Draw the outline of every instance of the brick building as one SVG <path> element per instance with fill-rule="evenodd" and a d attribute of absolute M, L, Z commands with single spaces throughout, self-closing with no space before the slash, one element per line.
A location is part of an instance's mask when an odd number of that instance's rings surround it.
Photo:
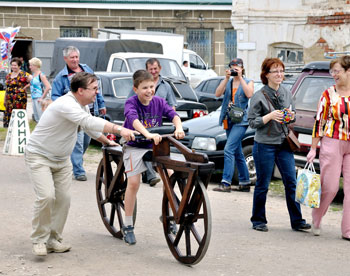
<path fill-rule="evenodd" d="M 237 33 L 237 55 L 245 60 L 247 74 L 250 78 L 259 79 L 260 67 L 262 62 L 265 57 L 278 57 L 282 59 L 287 66 L 291 67 L 317 60 L 325 60 L 324 53 L 331 51 L 341 52 L 346 51 L 350 51 L 350 0 L 290 0 L 286 1 L 274 0 L 233 0 L 232 15 L 232 25 Z"/>
<path fill-rule="evenodd" d="M 231 22 L 232 6 L 232 0 L 218 0 L 214 1 L 204 0 L 136 0 L 114 0 L 58 1 L 54 0 L 44 1 L 13 1 L 0 1 L 0 27 L 21 26 L 20 34 L 16 37 L 17 41 L 13 51 L 13 56 L 24 56 L 26 60 L 40 53 L 41 59 L 44 51 L 48 58 L 52 55 L 50 42 L 59 37 L 97 37 L 99 28 L 146 30 L 170 32 L 184 35 L 190 49 L 196 51 L 219 74 L 224 72 L 224 66 L 231 59 L 236 56 L 236 33 L 233 29 Z"/>

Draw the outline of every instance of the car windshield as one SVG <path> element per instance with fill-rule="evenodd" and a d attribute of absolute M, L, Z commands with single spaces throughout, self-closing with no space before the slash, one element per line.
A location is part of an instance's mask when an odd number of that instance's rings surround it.
<path fill-rule="evenodd" d="M 170 78 L 176 79 L 182 81 L 187 82 L 187 80 L 183 72 L 177 62 L 174 60 L 163 58 L 157 58 L 160 62 L 162 68 L 160 74 L 163 76 Z M 141 69 L 145 69 L 145 65 L 146 61 L 150 58 L 145 58 L 139 57 L 137 58 L 128 58 L 128 64 L 130 68 L 131 72 L 135 72 L 137 70 Z"/>
<path fill-rule="evenodd" d="M 113 79 L 113 88 L 115 96 L 118 97 L 126 98 L 132 89 L 133 85 L 132 79 L 131 77 L 127 77 L 125 78 L 119 78 Z"/>
<path fill-rule="evenodd" d="M 306 77 L 300 85 L 294 98 L 296 105 L 296 109 L 311 111 L 316 112 L 318 103 L 321 96 L 323 92 L 334 84 L 334 79 L 330 77 Z"/>

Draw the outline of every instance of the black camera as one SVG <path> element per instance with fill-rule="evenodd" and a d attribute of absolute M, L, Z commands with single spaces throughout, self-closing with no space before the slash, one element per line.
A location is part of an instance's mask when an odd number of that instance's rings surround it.
<path fill-rule="evenodd" d="M 237 71 L 236 71 L 232 69 L 230 70 L 231 72 L 231 76 L 238 76 L 238 75 Z"/>

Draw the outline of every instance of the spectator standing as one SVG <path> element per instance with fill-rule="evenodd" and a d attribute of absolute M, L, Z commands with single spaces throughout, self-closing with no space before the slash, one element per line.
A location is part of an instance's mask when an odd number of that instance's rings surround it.
<path fill-rule="evenodd" d="M 312 145 L 307 157 L 307 162 L 313 162 L 316 155 L 316 149 L 319 142 L 321 143 L 319 159 L 320 165 L 321 187 L 321 199 L 319 208 L 314 208 L 312 212 L 312 231 L 317 237 L 321 232 L 321 222 L 323 217 L 327 211 L 329 206 L 337 194 L 339 187 L 340 176 L 343 175 L 343 189 L 344 193 L 343 206 L 343 213 L 341 227 L 342 238 L 346 240 L 350 241 L 350 146 L 349 104 L 350 98 L 350 56 L 347 55 L 335 60 L 330 63 L 330 73 L 334 79 L 335 85 L 324 91 L 319 102 L 312 137 Z"/>
<path fill-rule="evenodd" d="M 30 81 L 30 85 L 32 101 L 34 119 L 37 123 L 38 122 L 42 114 L 41 102 L 46 98 L 49 91 L 50 89 L 51 91 L 51 86 L 46 77 L 41 71 L 41 67 L 42 63 L 40 59 L 39 59 L 35 57 L 29 60 L 29 66 L 32 73 L 32 80 Z"/>
<path fill-rule="evenodd" d="M 58 73 L 53 82 L 52 87 L 52 93 L 51 97 L 53 101 L 62 96 L 66 94 L 70 89 L 70 82 L 74 75 L 79 72 L 84 72 L 93 73 L 93 70 L 85 64 L 80 64 L 79 62 L 80 54 L 79 49 L 73 46 L 67 46 L 63 51 L 63 57 L 66 64 L 64 68 Z M 76 144 L 72 153 L 71 157 L 71 161 L 73 165 L 73 170 L 74 178 L 79 181 L 87 181 L 86 173 L 83 166 L 84 142 L 84 131 L 79 131 L 77 138 Z M 98 93 L 96 99 L 93 105 L 94 114 L 106 115 L 106 110 L 103 97 L 101 93 Z M 85 139 L 85 144 L 91 140 Z"/>
<path fill-rule="evenodd" d="M 284 79 L 284 73 L 285 67 L 282 61 L 277 58 L 266 58 L 261 65 L 261 80 L 264 85 L 260 90 L 255 93 L 251 99 L 248 117 L 250 127 L 256 129 L 254 140 L 253 152 L 253 156 L 256 168 L 257 179 L 254 191 L 253 206 L 251 221 L 253 230 L 268 232 L 265 206 L 266 202 L 269 184 L 276 164 L 281 174 L 285 190 L 286 201 L 292 229 L 296 231 L 302 231 L 310 229 L 311 225 L 304 220 L 301 213 L 300 204 L 295 201 L 296 181 L 296 176 L 294 155 L 285 139 L 285 135 L 282 127 L 286 127 L 282 124 L 283 116 L 282 109 L 287 108 L 288 112 L 291 117 L 291 122 L 295 122 L 295 113 L 294 105 L 290 91 L 285 88 L 281 84 Z"/>
<path fill-rule="evenodd" d="M 234 58 L 229 64 L 229 69 L 227 69 L 225 78 L 216 89 L 215 97 L 219 97 L 224 94 L 219 121 L 220 125 L 224 124 L 224 128 L 226 131 L 227 141 L 224 150 L 224 167 L 222 180 L 218 187 L 214 188 L 213 191 L 226 192 L 230 192 L 232 179 L 234 174 L 235 166 L 236 164 L 238 170 L 239 184 L 237 191 L 248 192 L 250 191 L 250 181 L 248 169 L 242 149 L 242 139 L 248 126 L 247 111 L 249 98 L 251 98 L 254 92 L 254 84 L 252 80 L 245 78 L 245 72 L 243 64 L 243 60 L 239 58 Z M 227 109 L 230 104 L 244 109 L 244 113 L 242 121 L 238 123 L 233 123 L 230 119 L 227 113 Z"/>
<path fill-rule="evenodd" d="M 32 76 L 26 72 L 25 72 L 20 69 L 22 64 L 19 58 L 14 57 L 11 61 L 10 66 L 11 64 L 11 73 L 7 74 L 5 82 L 6 86 L 5 99 L 4 103 L 5 107 L 5 110 L 3 118 L 3 127 L 6 128 L 8 127 L 13 108 L 14 109 L 26 109 L 27 103 L 27 93 L 26 89 L 30 86 L 30 82 L 32 78 Z"/>
<path fill-rule="evenodd" d="M 116 143 L 107 139 L 101 132 L 117 133 L 128 141 L 134 139 L 134 132 L 123 127 L 111 123 L 101 118 L 97 118 L 91 115 L 87 105 L 95 101 L 98 91 L 97 76 L 84 72 L 80 72 L 75 74 L 71 81 L 71 90 L 48 106 L 30 137 L 26 148 L 25 159 L 31 181 L 34 187 L 36 197 L 34 207 L 31 238 L 33 245 L 32 252 L 38 256 L 44 256 L 51 252 L 62 253 L 71 250 L 71 245 L 63 243 L 62 235 L 70 207 L 70 195 L 69 191 L 72 179 L 72 167 L 69 157 L 75 144 L 79 128 L 83 128 L 92 137 L 104 144 L 115 147 Z"/>

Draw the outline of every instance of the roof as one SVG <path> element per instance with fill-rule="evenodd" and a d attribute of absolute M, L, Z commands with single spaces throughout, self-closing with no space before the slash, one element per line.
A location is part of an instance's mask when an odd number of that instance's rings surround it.
<path fill-rule="evenodd" d="M 84 8 L 109 9 L 148 9 L 161 10 L 168 9 L 187 10 L 191 9 L 196 10 L 232 10 L 232 0 L 69 0 L 0 0 L 0 6 L 39 7 L 53 7 L 80 8 L 84 5 Z"/>
<path fill-rule="evenodd" d="M 48 2 L 55 3 L 53 2 L 75 3 L 102 3 L 125 4 L 170 4 L 193 5 L 232 5 L 232 0 L 215 0 L 217 1 L 209 0 L 69 0 L 71 1 L 63 0 L 20 0 L 22 1 L 14 0 L 5 0 L 7 1 L 0 0 L 0 2 Z"/>

